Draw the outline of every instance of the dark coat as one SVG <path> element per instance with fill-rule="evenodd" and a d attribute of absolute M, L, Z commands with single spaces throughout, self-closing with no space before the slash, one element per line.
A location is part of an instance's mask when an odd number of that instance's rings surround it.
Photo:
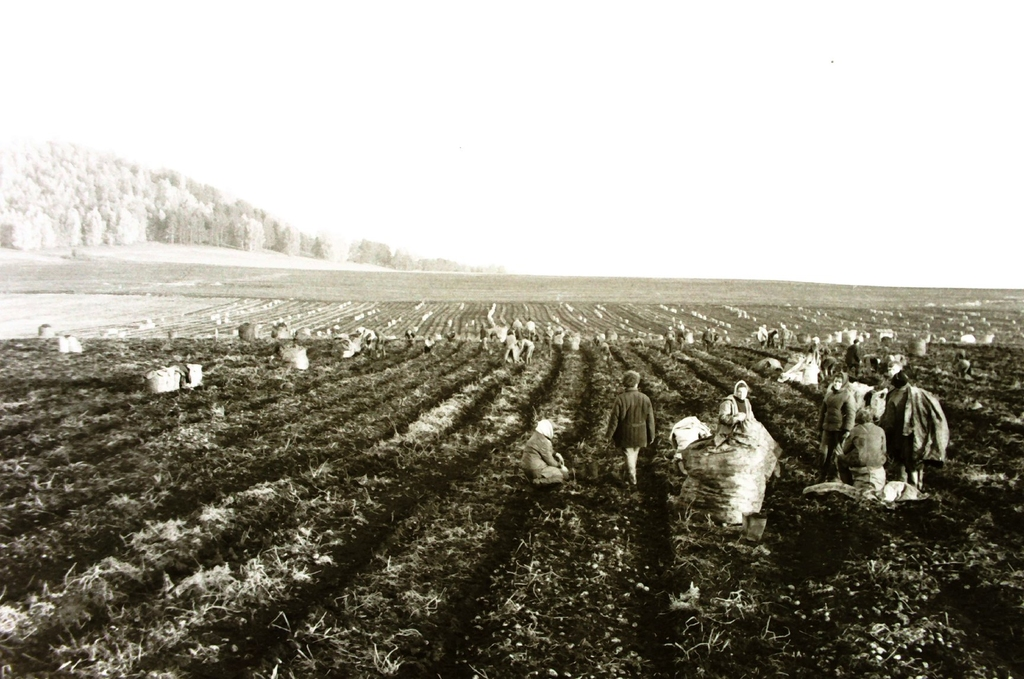
<path fill-rule="evenodd" d="M 653 443 L 656 435 L 653 406 L 649 397 L 634 388 L 627 390 L 616 397 L 609 420 L 608 436 L 620 448 L 640 448 L 645 447 Z"/>
<path fill-rule="evenodd" d="M 855 425 L 843 445 L 843 451 L 849 467 L 861 467 L 876 468 L 884 466 L 887 460 L 886 436 L 882 428 L 872 423 L 864 423 Z"/>
<path fill-rule="evenodd" d="M 847 349 L 845 355 L 845 362 L 847 366 L 860 366 L 862 359 L 862 349 L 860 343 L 853 343 Z"/>
<path fill-rule="evenodd" d="M 852 391 L 845 385 L 838 391 L 830 387 L 827 391 L 819 412 L 819 431 L 844 431 L 849 432 L 855 426 L 856 407 Z"/>

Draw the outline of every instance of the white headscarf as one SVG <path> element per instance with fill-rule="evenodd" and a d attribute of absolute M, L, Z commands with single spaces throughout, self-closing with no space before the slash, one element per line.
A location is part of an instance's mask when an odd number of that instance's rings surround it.
<path fill-rule="evenodd" d="M 536 431 L 540 433 L 549 439 L 553 438 L 553 427 L 552 422 L 546 419 L 538 422 L 536 426 Z"/>

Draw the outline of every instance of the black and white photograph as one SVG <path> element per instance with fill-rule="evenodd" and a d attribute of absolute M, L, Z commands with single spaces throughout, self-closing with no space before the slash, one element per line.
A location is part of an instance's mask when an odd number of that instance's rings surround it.
<path fill-rule="evenodd" d="M 1024 7 L 1014 2 L 392 2 L 286 3 L 0 1 L 0 679 L 608 679 L 740 678 L 1008 679 L 1024 677 L 1024 99 Z"/>

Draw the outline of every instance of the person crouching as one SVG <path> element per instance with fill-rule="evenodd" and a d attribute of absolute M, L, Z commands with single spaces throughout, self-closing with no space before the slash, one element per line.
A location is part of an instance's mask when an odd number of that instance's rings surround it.
<path fill-rule="evenodd" d="M 884 466 L 887 460 L 886 438 L 884 430 L 873 422 L 872 413 L 866 408 L 861 408 L 856 413 L 856 423 L 842 445 L 842 452 L 837 458 L 839 473 L 844 483 L 850 484 L 861 490 L 880 491 L 885 486 L 886 478 Z"/>
<path fill-rule="evenodd" d="M 561 455 L 553 453 L 551 439 L 553 435 L 553 424 L 548 420 L 541 420 L 526 443 L 520 464 L 521 468 L 529 481 L 535 486 L 549 486 L 562 484 L 566 479 L 568 470 Z"/>

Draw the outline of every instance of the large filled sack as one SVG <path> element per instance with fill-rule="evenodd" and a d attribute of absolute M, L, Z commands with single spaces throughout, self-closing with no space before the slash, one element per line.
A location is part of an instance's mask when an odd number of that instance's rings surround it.
<path fill-rule="evenodd" d="M 859 382 L 851 382 L 847 384 L 854 397 L 855 410 L 858 411 L 863 408 L 867 408 L 871 414 L 873 422 L 877 422 L 884 411 L 888 389 L 883 387 L 873 387 L 870 385 Z"/>
<path fill-rule="evenodd" d="M 255 341 L 257 337 L 257 326 L 249 322 L 243 322 L 238 328 L 238 335 L 240 340 L 245 341 Z"/>
<path fill-rule="evenodd" d="M 83 349 L 79 341 L 76 337 L 69 335 L 58 337 L 58 349 L 60 353 L 82 353 Z"/>
<path fill-rule="evenodd" d="M 343 338 L 343 340 L 346 344 L 342 356 L 344 358 L 350 358 L 362 352 L 363 348 L 363 337 L 360 335 L 352 338 Z"/>
<path fill-rule="evenodd" d="M 309 368 L 309 361 L 307 355 L 306 348 L 295 345 L 291 346 L 279 347 L 279 354 L 283 362 L 289 367 L 300 370 L 305 370 Z"/>
<path fill-rule="evenodd" d="M 144 376 L 149 393 L 162 393 L 179 390 L 183 388 L 189 389 L 201 386 L 203 374 L 201 364 L 187 364 L 183 365 L 174 365 L 151 371 Z"/>
<path fill-rule="evenodd" d="M 781 449 L 766 429 L 757 421 L 746 421 L 720 446 L 699 443 L 690 445 L 684 453 L 683 464 L 687 475 L 677 500 L 691 509 L 705 514 L 717 522 L 732 524 L 742 524 L 743 515 L 760 511 L 768 479 L 775 473 Z"/>
<path fill-rule="evenodd" d="M 778 381 L 781 382 L 794 382 L 806 385 L 814 385 L 818 384 L 820 366 L 813 353 L 808 353 L 800 355 L 795 364 L 784 370 Z"/>
<path fill-rule="evenodd" d="M 783 366 L 777 359 L 768 357 L 769 358 L 764 358 L 758 361 L 753 365 L 753 369 L 758 372 L 783 371 Z"/>

